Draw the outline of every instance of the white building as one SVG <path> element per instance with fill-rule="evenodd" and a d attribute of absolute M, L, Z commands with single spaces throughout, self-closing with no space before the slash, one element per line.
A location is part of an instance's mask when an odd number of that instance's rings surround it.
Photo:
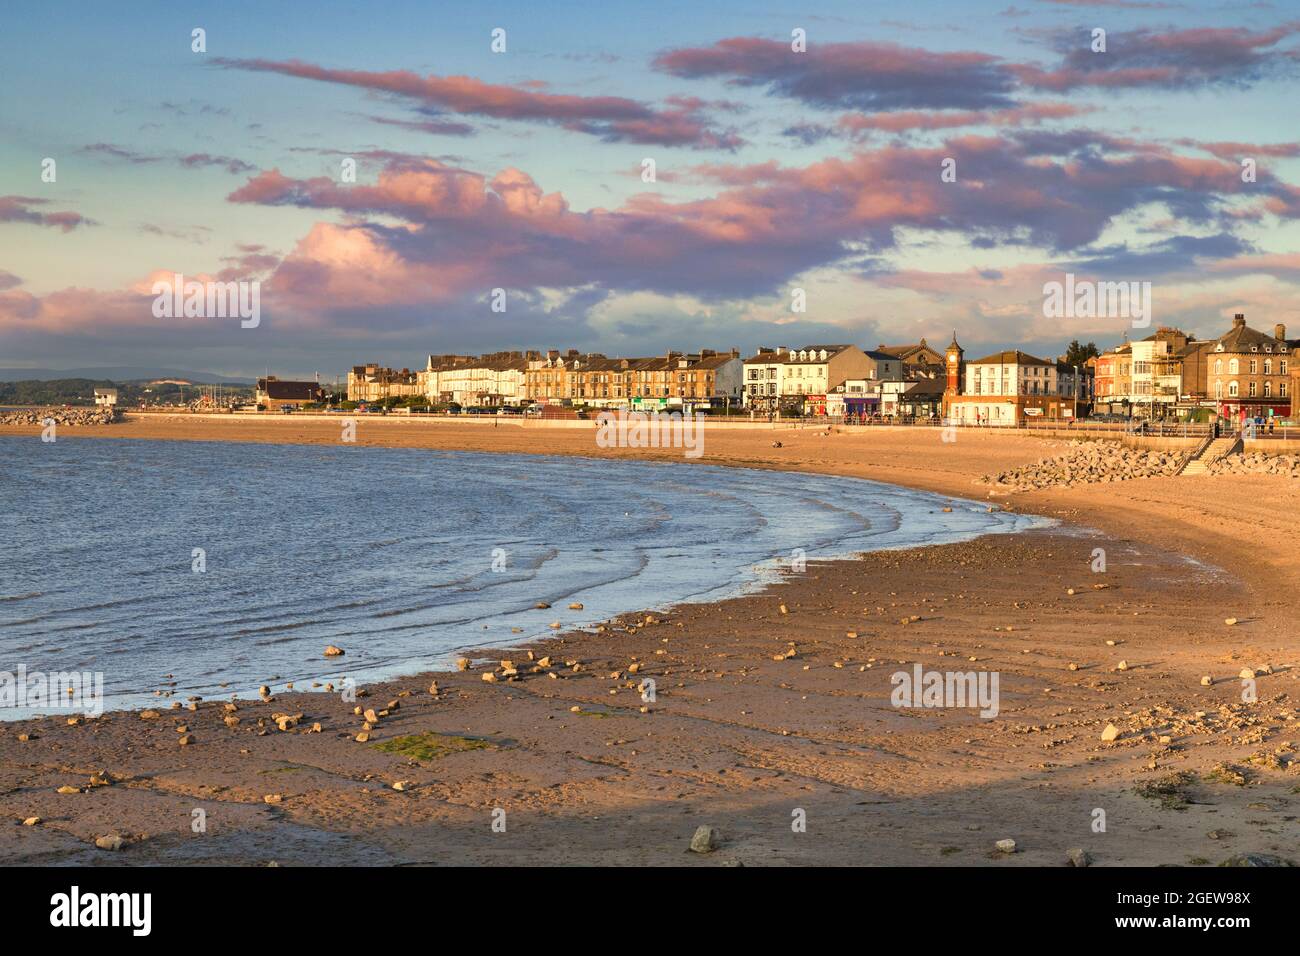
<path fill-rule="evenodd" d="M 807 414 L 827 414 L 827 397 L 849 379 L 860 380 L 873 377 L 878 363 L 873 363 L 857 346 L 840 344 L 836 345 L 812 345 L 797 349 L 779 347 L 775 349 L 763 348 L 744 362 L 744 400 L 746 407 L 769 411 L 785 407 Z"/>
<path fill-rule="evenodd" d="M 115 388 L 94 388 L 94 404 L 104 406 L 115 406 L 118 402 L 118 390 Z"/>

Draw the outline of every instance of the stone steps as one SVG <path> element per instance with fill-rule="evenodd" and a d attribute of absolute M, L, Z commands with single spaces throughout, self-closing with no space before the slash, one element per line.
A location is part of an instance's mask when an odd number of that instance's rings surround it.
<path fill-rule="evenodd" d="M 1230 453 L 1239 441 L 1235 436 L 1216 438 L 1197 456 L 1189 461 L 1178 474 L 1186 476 L 1205 474 L 1209 464 Z"/>

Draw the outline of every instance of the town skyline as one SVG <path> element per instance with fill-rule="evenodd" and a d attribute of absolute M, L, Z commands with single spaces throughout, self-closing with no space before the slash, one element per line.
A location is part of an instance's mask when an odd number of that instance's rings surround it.
<path fill-rule="evenodd" d="M 1267 2 L 1236 11 L 1226 26 L 1221 3 L 1148 4 L 919 0 L 903 15 L 829 2 L 813 13 L 751 10 L 741 3 L 592 11 L 579 4 L 392 5 L 387 23 L 359 23 L 342 3 L 266 10 L 246 2 L 196 14 L 157 3 L 129 26 L 107 9 L 25 11 L 0 37 L 12 79 L 0 160 L 0 349 L 9 367 L 57 368 L 145 364 L 238 376 L 340 374 L 359 360 L 401 366 L 420 354 L 570 347 L 609 355 L 818 342 L 945 342 L 955 327 L 974 352 L 1014 348 L 1053 356 L 1071 338 L 1105 347 L 1138 336 L 1125 317 L 1044 314 L 1045 286 L 1066 278 L 1151 283 L 1151 323 L 1212 338 L 1240 311 L 1263 327 L 1300 324 L 1300 140 L 1283 124 L 1300 61 L 1300 21 Z M 217 318 L 158 317 L 151 309 L 155 281 L 175 275 L 260 285 L 262 318 L 253 328 Z"/>

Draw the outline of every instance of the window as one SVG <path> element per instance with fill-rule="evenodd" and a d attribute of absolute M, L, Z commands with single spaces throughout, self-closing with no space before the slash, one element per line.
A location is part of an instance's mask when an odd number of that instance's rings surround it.
<path fill-rule="evenodd" d="M 1272 375 L 1272 368 L 1273 364 L 1271 359 L 1265 359 L 1263 366 L 1263 370 L 1265 375 Z"/>
<path fill-rule="evenodd" d="M 1271 397 L 1271 389 L 1272 383 L 1265 380 L 1263 388 L 1263 395 L 1266 399 Z"/>
<path fill-rule="evenodd" d="M 1221 359 L 1217 359 L 1215 363 L 1215 374 L 1223 374 L 1223 363 Z"/>
<path fill-rule="evenodd" d="M 1252 375 L 1258 374 L 1258 360 L 1252 358 L 1249 362 L 1249 373 Z"/>
<path fill-rule="evenodd" d="M 1279 359 L 1279 374 L 1284 376 L 1288 374 L 1288 362 L 1284 359 Z"/>
<path fill-rule="evenodd" d="M 1216 381 L 1215 386 L 1215 399 L 1222 399 L 1223 395 L 1223 387 L 1221 382 Z"/>
<path fill-rule="evenodd" d="M 1279 398 L 1286 398 L 1288 395 L 1288 383 L 1284 381 L 1279 383 Z"/>
<path fill-rule="evenodd" d="M 1239 359 L 1234 358 L 1229 361 L 1229 374 L 1239 374 Z"/>
<path fill-rule="evenodd" d="M 1229 397 L 1237 397 L 1239 393 L 1238 381 L 1234 380 L 1229 383 Z"/>
<path fill-rule="evenodd" d="M 1257 383 L 1254 379 L 1249 382 L 1249 396 L 1253 398 L 1257 396 Z"/>

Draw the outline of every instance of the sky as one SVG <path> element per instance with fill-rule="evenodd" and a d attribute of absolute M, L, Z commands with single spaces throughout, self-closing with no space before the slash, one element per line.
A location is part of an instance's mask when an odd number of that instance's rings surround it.
<path fill-rule="evenodd" d="M 946 345 L 954 331 L 970 358 L 1007 347 L 1053 357 L 1074 337 L 1106 347 L 1135 334 L 1126 318 L 1045 317 L 1043 285 L 1072 273 L 1081 280 L 1151 282 L 1153 323 L 1207 337 L 1221 334 L 1237 311 L 1262 330 L 1284 323 L 1300 335 L 1300 4 L 1141 0 L 940 0 L 824 2 L 376 3 L 56 3 L 5 6 L 0 21 L 0 367 L 161 366 L 239 375 L 337 375 L 356 363 L 419 367 L 429 353 L 568 348 L 618 355 L 823 343 Z M 179 273 L 192 280 L 258 282 L 261 316 L 255 328 L 225 316 L 157 317 L 153 283 Z"/>

